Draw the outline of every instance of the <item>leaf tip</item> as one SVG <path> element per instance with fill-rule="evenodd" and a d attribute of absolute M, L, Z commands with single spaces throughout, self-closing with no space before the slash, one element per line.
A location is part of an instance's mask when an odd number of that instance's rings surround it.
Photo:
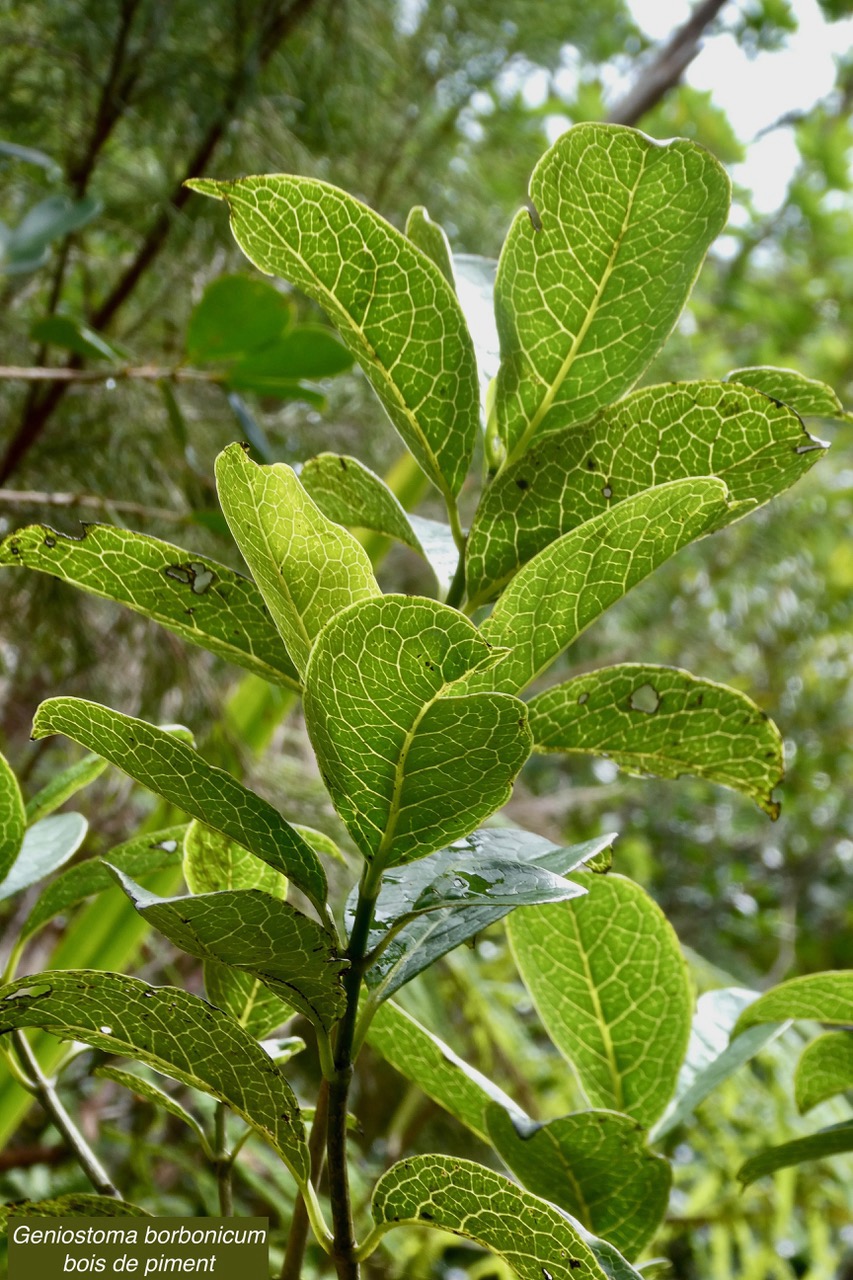
<path fill-rule="evenodd" d="M 192 178 L 184 181 L 183 186 L 197 193 L 221 200 L 227 200 L 227 190 L 232 184 L 228 182 L 203 178 Z"/>

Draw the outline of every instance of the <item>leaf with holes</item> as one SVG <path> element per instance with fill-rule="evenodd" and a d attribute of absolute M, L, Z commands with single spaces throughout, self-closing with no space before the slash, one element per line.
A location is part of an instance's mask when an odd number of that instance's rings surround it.
<path fill-rule="evenodd" d="M 142 888 L 122 872 L 114 870 L 115 878 L 141 916 L 180 949 L 197 958 L 227 964 L 260 980 L 277 996 L 327 1032 L 343 1014 L 345 999 L 341 975 L 349 964 L 338 955 L 324 928 L 289 904 L 256 889 L 239 889 L 165 899 Z"/>
<path fill-rule="evenodd" d="M 351 603 L 380 594 L 368 556 L 356 539 L 347 531 L 327 519 L 305 491 L 291 468 L 281 464 L 261 467 L 250 460 L 240 445 L 232 445 L 219 455 L 215 466 L 220 501 L 232 532 L 254 576 L 293 661 L 303 674 L 313 642 L 323 625 Z"/>
<path fill-rule="evenodd" d="M 429 478 L 452 500 L 459 493 L 469 466 L 478 427 L 479 411 L 477 377 L 473 346 L 453 290 L 438 267 L 379 215 L 344 192 L 324 182 L 300 176 L 274 175 L 224 182 L 194 178 L 188 186 L 227 203 L 236 240 L 249 259 L 262 270 L 286 279 L 323 307 L 350 352 L 360 364 L 399 433 Z"/>
<path fill-rule="evenodd" d="M 685 545 L 717 527 L 729 512 L 727 489 L 715 478 L 697 478 L 671 482 L 638 494 L 585 523 L 544 549 L 516 575 L 481 628 L 481 634 L 491 645 L 509 648 L 510 654 L 491 672 L 475 673 L 464 682 L 468 690 L 488 688 L 518 693 L 531 683 L 602 613 Z"/>
<path fill-rule="evenodd" d="M 835 420 L 850 420 L 850 414 L 846 412 L 834 390 L 823 382 L 807 377 L 795 370 L 765 366 L 738 368 L 727 375 L 727 381 L 757 388 L 770 397 L 787 405 L 802 417 L 819 417 Z"/>
<path fill-rule="evenodd" d="M 237 1022 L 196 996 L 176 987 L 155 988 L 137 979 L 107 972 L 67 970 L 30 975 L 0 989 L 0 1034 L 19 1028 L 39 1028 L 63 1039 L 79 1040 L 105 1052 L 132 1058 L 171 1078 L 222 1100 L 271 1143 L 301 1187 L 308 1180 L 309 1160 L 299 1108 L 290 1086 L 265 1052 Z"/>
<path fill-rule="evenodd" d="M 299 678 L 256 586 L 245 577 L 216 562 L 148 536 L 104 525 L 85 525 L 80 537 L 70 537 L 39 524 L 16 531 L 0 543 L 0 565 L 21 565 L 53 575 L 92 594 L 115 601 L 155 621 L 184 640 L 197 645 L 272 682 L 299 690 Z"/>
<path fill-rule="evenodd" d="M 757 390 L 716 382 L 689 382 L 644 388 L 603 409 L 588 422 L 548 435 L 533 444 L 521 460 L 501 473 L 484 493 L 472 525 L 466 548 L 466 574 L 469 596 L 477 602 L 499 593 L 520 567 L 555 539 L 637 493 L 674 480 L 702 476 L 715 476 L 727 484 L 732 502 L 756 507 L 796 482 L 823 455 L 826 447 L 807 433 L 798 415 Z M 735 508 L 733 516 L 747 508 Z"/>
<path fill-rule="evenodd" d="M 750 797 L 773 818 L 779 817 L 779 805 L 770 795 L 785 773 L 782 741 L 776 725 L 745 695 L 726 686 L 698 678 L 680 669 L 641 664 L 623 664 L 581 676 L 540 693 L 528 703 L 535 751 L 591 754 L 608 757 L 628 772 L 670 778 L 690 774 L 730 788 Z"/>
<path fill-rule="evenodd" d="M 590 1230 L 612 1243 L 629 1259 L 634 1259 L 653 1238 L 666 1212 L 672 1179 L 669 1162 L 648 1149 L 643 1128 L 631 1118 L 608 1110 L 579 1112 L 540 1124 L 514 1119 L 499 1105 L 491 1104 L 487 1112 L 489 1136 L 500 1157 L 528 1190 L 564 1209 Z"/>
<path fill-rule="evenodd" d="M 514 779 L 531 750 L 524 704 L 502 693 L 456 694 L 456 684 L 467 672 L 493 666 L 496 654 L 470 621 L 452 609 L 427 599 L 390 595 L 352 605 L 324 628 L 315 644 L 306 675 L 304 707 L 308 729 L 329 794 L 361 852 L 379 870 L 419 858 L 468 833 L 508 799 Z"/>
<path fill-rule="evenodd" d="M 315 853 L 270 804 L 245 788 L 226 772 L 205 762 L 193 749 L 169 733 L 141 721 L 79 698 L 57 698 L 41 703 L 33 723 L 33 738 L 42 738 L 60 732 L 104 757 L 133 779 L 207 825 L 238 842 L 287 877 L 308 896 L 322 914 L 325 907 L 327 888 L 325 873 Z"/>
<path fill-rule="evenodd" d="M 573 1067 L 591 1105 L 627 1114 L 647 1128 L 661 1115 L 674 1090 L 690 1033 L 693 999 L 688 973 L 675 933 L 658 906 L 637 884 L 620 876 L 578 873 L 577 880 L 588 888 L 587 896 L 554 906 L 523 908 L 509 916 L 508 933 L 519 970 L 551 1039 Z"/>
<path fill-rule="evenodd" d="M 494 294 L 502 360 L 496 396 L 497 429 L 511 464 L 521 456 L 537 434 L 585 421 L 598 409 L 622 396 L 639 378 L 670 333 L 686 301 L 707 250 L 726 222 L 731 188 L 724 170 L 709 152 L 686 140 L 658 143 L 636 131 L 602 123 L 584 123 L 566 131 L 537 164 L 530 181 L 531 212 L 523 208 L 515 217 L 501 254 Z"/>

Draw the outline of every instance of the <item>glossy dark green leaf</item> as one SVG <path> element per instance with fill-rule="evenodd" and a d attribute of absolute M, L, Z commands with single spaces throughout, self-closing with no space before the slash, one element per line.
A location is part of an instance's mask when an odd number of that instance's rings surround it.
<path fill-rule="evenodd" d="M 0 1035 L 13 1029 L 35 1027 L 65 1039 L 76 1039 L 106 1052 L 133 1058 L 165 1075 L 224 1101 L 270 1142 L 301 1186 L 308 1180 L 309 1160 L 297 1101 L 286 1080 L 261 1047 L 234 1020 L 196 996 L 176 987 L 155 987 L 124 975 L 91 970 L 60 970 L 31 975 L 0 989 Z"/>
<path fill-rule="evenodd" d="M 591 1105 L 627 1114 L 647 1128 L 661 1115 L 673 1093 L 690 1034 L 693 1000 L 690 980 L 677 937 L 657 904 L 634 882 L 619 876 L 578 873 L 577 879 L 589 889 L 584 897 L 552 906 L 523 908 L 511 914 L 507 926 L 513 953 L 545 1027 L 558 1049 L 570 1062 Z"/>
<path fill-rule="evenodd" d="M 795 1096 L 799 1111 L 804 1114 L 826 1100 L 853 1089 L 853 1037 L 848 1030 L 820 1035 L 806 1047 L 798 1062 L 795 1075 Z"/>
<path fill-rule="evenodd" d="M 853 1151 L 853 1121 L 847 1121 L 807 1136 L 763 1150 L 745 1162 L 738 1171 L 738 1178 L 742 1185 L 746 1186 L 765 1176 L 784 1168 Z"/>
<path fill-rule="evenodd" d="M 4 878 L 14 863 L 20 851 L 26 827 L 26 814 L 23 798 L 16 776 L 6 758 L 0 752 L 0 878 Z"/>
<path fill-rule="evenodd" d="M 21 939 L 28 938 L 57 916 L 69 910 L 91 896 L 113 887 L 114 879 L 104 864 L 98 859 L 88 859 L 66 870 L 44 888 L 21 929 Z M 177 825 L 134 838 L 111 849 L 106 856 L 110 863 L 135 878 L 171 867 L 179 867 L 181 860 L 181 847 L 186 827 Z"/>
<path fill-rule="evenodd" d="M 107 766 L 107 762 L 97 755 L 89 754 L 82 759 L 55 774 L 26 804 L 27 823 L 31 824 L 52 813 L 79 791 L 91 785 L 103 772 Z"/>
<path fill-rule="evenodd" d="M 114 876 L 140 915 L 183 951 L 202 960 L 214 960 L 243 971 L 264 983 L 273 993 L 328 1032 L 339 1019 L 346 1004 L 341 974 L 349 965 L 339 957 L 325 929 L 286 902 L 257 889 L 240 889 L 163 899 L 143 888 L 117 869 Z"/>
<path fill-rule="evenodd" d="M 38 321 L 31 327 L 31 336 L 34 341 L 48 345 L 56 346 L 85 358 L 115 361 L 120 358 L 120 352 L 100 335 L 88 327 L 84 322 L 63 314 L 54 314 Z"/>
<path fill-rule="evenodd" d="M 240 445 L 232 445 L 219 455 L 216 464 L 217 485 L 222 506 L 232 532 L 248 564 L 294 663 L 303 674 L 311 648 L 321 628 L 347 605 L 380 594 L 366 551 L 350 533 L 325 517 L 301 485 L 291 468 L 281 464 L 261 467 L 250 460 Z"/>
<path fill-rule="evenodd" d="M 45 878 L 66 863 L 80 847 L 88 830 L 87 820 L 79 813 L 67 812 L 46 817 L 31 825 L 26 831 L 17 857 L 0 885 L 0 902 Z"/>
<path fill-rule="evenodd" d="M 727 485 L 732 501 L 762 504 L 794 483 L 821 457 L 825 447 L 808 434 L 796 413 L 760 392 L 746 387 L 703 381 L 646 387 L 601 410 L 590 421 L 549 435 L 533 444 L 521 460 L 501 473 L 486 490 L 473 522 L 466 547 L 466 576 L 470 598 L 481 601 L 500 591 L 521 566 L 557 538 L 635 494 L 673 480 L 699 476 L 716 476 Z"/>
<path fill-rule="evenodd" d="M 390 595 L 352 605 L 324 628 L 314 646 L 306 674 L 304 705 L 308 729 L 329 794 L 360 850 L 378 871 L 426 855 L 469 832 L 507 800 L 515 777 L 530 752 L 530 739 L 524 704 L 504 694 L 456 695 L 454 685 L 467 672 L 494 665 L 495 654 L 470 621 L 454 610 L 428 599 Z"/>
<path fill-rule="evenodd" d="M 639 1273 L 612 1247 L 592 1236 L 571 1216 L 491 1170 L 467 1160 L 438 1155 L 422 1155 L 401 1161 L 384 1174 L 374 1190 L 371 1208 L 375 1222 L 389 1229 L 405 1224 L 433 1227 L 472 1239 L 506 1261 L 521 1280 L 639 1280 Z"/>
<path fill-rule="evenodd" d="M 472 344 L 453 290 L 438 268 L 379 215 L 344 192 L 316 179 L 290 175 L 273 175 L 228 182 L 194 179 L 190 187 L 228 203 L 234 236 L 249 259 L 262 270 L 285 278 L 323 307 L 353 356 L 358 360 L 400 434 L 428 476 L 452 500 L 458 494 L 467 472 L 478 428 L 479 411 L 476 368 Z"/>
<path fill-rule="evenodd" d="M 849 419 L 835 391 L 823 382 L 807 377 L 795 370 L 765 366 L 736 369 L 727 375 L 727 381 L 748 385 L 787 405 L 802 417 L 821 417 L 829 419 Z"/>
<path fill-rule="evenodd" d="M 653 1238 L 666 1213 L 672 1179 L 669 1162 L 648 1149 L 644 1129 L 629 1117 L 610 1111 L 583 1111 L 540 1124 L 514 1119 L 500 1106 L 492 1103 L 487 1110 L 488 1135 L 503 1161 L 528 1190 L 565 1210 L 595 1234 L 609 1241 L 629 1259 L 634 1259 Z"/>
<path fill-rule="evenodd" d="M 327 890 L 325 873 L 316 855 L 272 805 L 238 783 L 230 774 L 205 762 L 193 749 L 161 729 L 96 704 L 73 698 L 54 698 L 40 705 L 32 728 L 35 739 L 60 732 L 103 756 L 135 780 L 197 819 L 239 843 L 293 881 L 323 914 Z"/>
<path fill-rule="evenodd" d="M 669 335 L 686 301 L 708 247 L 726 223 L 731 185 L 723 169 L 710 153 L 686 140 L 659 143 L 636 131 L 603 123 L 584 123 L 566 131 L 537 164 L 530 181 L 530 208 L 518 212 L 502 250 L 494 292 L 502 359 L 496 398 L 497 428 L 511 464 L 521 456 L 537 434 L 581 422 L 631 388 Z"/>
<path fill-rule="evenodd" d="M 154 538 L 105 525 L 86 525 L 79 537 L 69 537 L 41 524 L 13 532 L 0 545 L 0 565 L 21 565 L 53 575 L 92 594 L 114 600 L 159 623 L 186 641 L 196 644 L 269 680 L 299 690 L 299 679 L 256 586 L 245 577 L 220 564 Z"/>
<path fill-rule="evenodd" d="M 232 360 L 276 341 L 291 327 L 293 319 L 292 305 L 284 294 L 267 282 L 253 277 L 230 275 L 220 277 L 210 283 L 190 316 L 186 340 L 188 358 L 195 363 L 218 362 Z"/>
<path fill-rule="evenodd" d="M 785 773 L 781 735 L 775 725 L 744 693 L 678 669 L 644 664 L 625 664 L 589 673 L 549 689 L 532 699 L 528 705 L 535 751 L 577 753 L 608 757 L 628 772 L 676 779 L 687 773 L 730 788 L 750 797 L 775 820 L 781 808 L 771 795 Z"/>

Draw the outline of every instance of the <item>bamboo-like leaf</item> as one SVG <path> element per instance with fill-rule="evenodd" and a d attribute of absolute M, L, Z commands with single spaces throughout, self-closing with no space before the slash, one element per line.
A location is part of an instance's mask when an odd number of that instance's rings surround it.
<path fill-rule="evenodd" d="M 374 989 L 374 1001 L 384 1000 L 444 955 L 504 917 L 515 907 L 523 904 L 518 894 L 511 894 L 507 903 L 480 898 L 477 894 L 459 900 L 459 891 L 454 884 L 453 868 L 462 866 L 467 875 L 484 863 L 499 867 L 504 861 L 512 868 L 526 867 L 530 872 L 554 876 L 557 882 L 535 881 L 549 892 L 554 891 L 560 898 L 577 895 L 566 891 L 564 876 L 611 845 L 615 836 L 607 835 L 568 848 L 553 845 L 550 841 L 524 830 L 483 828 L 451 846 L 404 868 L 386 871 L 375 910 L 367 949 L 384 948 L 365 976 L 368 986 Z M 347 919 L 353 919 L 356 897 L 355 890 L 347 903 Z M 445 901 L 440 895 L 449 885 L 452 893 Z"/>
<path fill-rule="evenodd" d="M 0 886 L 0 902 L 45 878 L 66 863 L 79 848 L 88 830 L 87 820 L 80 813 L 66 812 L 41 819 L 27 829 L 17 857 Z"/>
<path fill-rule="evenodd" d="M 564 133 L 537 164 L 530 181 L 531 212 L 522 208 L 515 218 L 501 254 L 494 294 L 502 358 L 496 399 L 497 425 L 511 464 L 521 456 L 536 434 L 582 422 L 630 389 L 669 335 L 686 301 L 708 247 L 726 222 L 731 184 L 713 155 L 685 139 L 661 144 L 633 130 L 605 123 L 580 124 Z"/>
<path fill-rule="evenodd" d="M 261 1047 L 231 1018 L 198 997 L 176 987 L 155 988 L 133 977 L 90 970 L 63 970 L 31 975 L 0 989 L 0 1034 L 19 1028 L 37 1027 L 65 1039 L 77 1039 L 103 1051 L 133 1058 L 166 1076 L 223 1100 L 271 1143 L 300 1185 L 305 1186 L 310 1168 L 298 1104 L 288 1083 Z"/>
<path fill-rule="evenodd" d="M 243 251 L 260 269 L 288 280 L 322 306 L 373 386 L 397 430 L 429 478 L 452 500 L 459 492 L 468 469 L 478 427 L 479 408 L 476 366 L 472 343 L 453 290 L 437 266 L 377 214 L 341 190 L 312 178 L 273 174 L 224 183 L 199 178 L 188 183 L 195 190 L 228 203 L 233 233 Z"/>
<path fill-rule="evenodd" d="M 338 956 L 325 929 L 286 902 L 255 889 L 239 889 L 165 899 L 144 889 L 117 869 L 114 876 L 139 913 L 176 946 L 199 959 L 217 961 L 243 971 L 264 983 L 273 993 L 328 1032 L 344 1011 L 345 997 L 341 974 L 349 965 Z"/>
<path fill-rule="evenodd" d="M 183 842 L 183 873 L 187 886 L 192 894 L 216 893 L 223 890 L 258 889 L 275 898 L 284 899 L 287 891 L 287 881 L 281 873 L 234 841 L 195 820 L 187 827 Z M 132 875 L 125 866 L 118 868 Z M 112 858 L 108 856 L 106 860 L 112 864 Z"/>
<path fill-rule="evenodd" d="M 771 720 L 745 694 L 720 684 L 698 678 L 683 670 L 646 664 L 623 664 L 580 676 L 534 697 L 528 705 L 535 751 L 581 753 L 606 756 L 628 772 L 670 778 L 690 774 L 730 788 L 750 797 L 775 820 L 780 807 L 771 794 L 784 775 L 784 759 L 781 735 Z"/>
<path fill-rule="evenodd" d="M 808 1045 L 801 1056 L 797 1065 L 795 1077 L 795 1097 L 800 1114 L 804 1114 L 828 1099 L 853 1089 L 853 1036 L 847 1031 L 821 1035 Z"/>
<path fill-rule="evenodd" d="M 208 1159 L 212 1160 L 214 1156 L 206 1135 L 200 1123 L 178 1100 L 154 1083 L 136 1074 L 110 1066 L 98 1066 L 93 1073 L 96 1078 L 107 1079 L 129 1090 L 142 1099 L 173 1116 L 192 1129 L 198 1139 L 202 1149 Z"/>
<path fill-rule="evenodd" d="M 40 705 L 34 721 L 32 737 L 39 738 L 61 732 L 89 749 L 97 752 L 137 781 L 192 816 L 239 843 L 287 877 L 308 896 L 322 914 L 327 892 L 326 876 L 316 854 L 270 804 L 239 784 L 230 774 L 205 762 L 193 749 L 169 733 L 91 702 L 73 698 L 54 698 Z"/>
<path fill-rule="evenodd" d="M 19 784 L 13 770 L 4 756 L 0 753 L 0 879 L 4 878 L 14 863 L 20 851 L 26 827 L 26 816 L 24 803 Z"/>
<path fill-rule="evenodd" d="M 240 445 L 232 445 L 219 455 L 216 464 L 217 485 L 222 506 L 232 532 L 254 576 L 293 661 L 303 674 L 315 638 L 323 625 L 350 603 L 380 594 L 364 547 L 346 530 L 327 519 L 306 492 L 292 470 L 283 464 L 261 467 L 250 460 Z"/>
<path fill-rule="evenodd" d="M 436 265 L 451 286 L 455 286 L 452 253 L 447 236 L 441 225 L 431 219 L 425 206 L 415 206 L 409 212 L 406 223 L 405 232 L 410 241 Z"/>
<path fill-rule="evenodd" d="M 401 1161 L 384 1174 L 375 1188 L 371 1206 L 375 1222 L 389 1230 L 398 1225 L 408 1224 L 433 1227 L 472 1239 L 505 1260 L 521 1280 L 639 1280 L 639 1273 L 610 1245 L 592 1236 L 570 1215 L 491 1170 L 469 1161 L 438 1155 L 423 1155 Z"/>
<path fill-rule="evenodd" d="M 26 804 L 27 823 L 31 825 L 53 812 L 79 791 L 89 786 L 103 773 L 107 766 L 107 762 L 97 755 L 87 754 L 83 759 L 54 775 Z"/>
<path fill-rule="evenodd" d="M 487 687 L 517 694 L 541 674 L 596 618 L 685 545 L 716 527 L 728 512 L 727 489 L 715 478 L 696 478 L 671 482 L 633 496 L 561 537 L 531 560 L 513 579 L 480 630 L 489 644 L 510 648 L 510 654 L 490 673 L 475 673 L 464 682 L 469 691 Z"/>
<path fill-rule="evenodd" d="M 742 1165 L 737 1175 L 742 1185 L 746 1186 L 765 1176 L 784 1168 L 853 1151 L 853 1121 L 847 1121 L 795 1140 L 763 1150 Z"/>
<path fill-rule="evenodd" d="M 526 1189 L 565 1210 L 596 1234 L 611 1242 L 628 1260 L 634 1259 L 653 1238 L 666 1212 L 672 1179 L 670 1162 L 649 1150 L 643 1128 L 629 1117 L 610 1111 L 583 1111 L 540 1124 L 515 1120 L 502 1108 L 493 1103 L 487 1110 L 488 1132 L 497 1152 Z"/>
<path fill-rule="evenodd" d="M 779 1036 L 791 1023 L 753 1027 L 734 1042 L 729 1043 L 730 1033 L 741 1011 L 757 998 L 757 993 L 742 988 L 723 988 L 704 993 L 698 999 L 685 1058 L 678 1076 L 674 1095 L 665 1113 L 652 1128 L 651 1139 L 657 1142 L 681 1124 L 687 1122 L 704 1099 L 738 1069 Z"/>
<path fill-rule="evenodd" d="M 549 435 L 531 445 L 523 458 L 500 474 L 484 493 L 471 528 L 466 549 L 466 574 L 469 596 L 477 602 L 498 593 L 520 567 L 559 536 L 639 492 L 674 480 L 706 475 L 724 480 L 733 501 L 761 505 L 794 483 L 821 457 L 826 447 L 807 432 L 796 413 L 756 389 L 704 381 L 646 387 L 603 409 L 589 421 Z"/>
<path fill-rule="evenodd" d="M 277 684 L 298 690 L 299 678 L 266 609 L 260 592 L 250 580 L 217 562 L 145 535 L 98 524 L 84 526 L 80 537 L 70 537 L 39 524 L 11 533 L 0 545 L 0 565 L 21 565 L 51 574 L 94 595 L 116 601 L 157 622 L 180 637 Z"/>
<path fill-rule="evenodd" d="M 21 929 L 21 940 L 29 938 L 51 920 L 88 898 L 114 886 L 114 879 L 100 859 L 89 859 L 66 870 L 43 890 Z M 181 825 L 164 829 L 130 840 L 110 850 L 107 856 L 108 862 L 135 878 L 167 868 L 180 866 L 180 853 L 185 827 Z"/>
<path fill-rule="evenodd" d="M 846 1026 L 853 1024 L 853 970 L 837 970 L 801 976 L 789 980 L 767 991 L 741 1014 L 733 1032 L 735 1038 L 748 1028 L 762 1023 L 779 1022 L 789 1019 L 805 1019 Z"/>
<path fill-rule="evenodd" d="M 462 1059 L 439 1038 L 392 1001 L 387 1001 L 377 1010 L 367 1033 L 367 1042 L 387 1062 L 485 1142 L 490 1142 L 485 1117 L 486 1108 L 493 1102 L 520 1119 L 526 1119 L 525 1115 L 502 1090 L 484 1075 Z"/>
<path fill-rule="evenodd" d="M 673 1092 L 690 1033 L 693 1000 L 688 973 L 676 936 L 659 907 L 637 884 L 620 876 L 578 873 L 577 879 L 589 889 L 584 897 L 554 906 L 522 908 L 509 917 L 508 934 L 519 969 L 549 1035 L 574 1068 L 582 1088 L 593 1105 L 624 1113 L 648 1127 L 662 1114 Z"/>
<path fill-rule="evenodd" d="M 819 417 L 849 421 L 850 416 L 844 409 L 835 391 L 825 383 L 808 377 L 794 370 L 767 366 L 739 368 L 726 375 L 726 381 L 750 386 L 787 405 L 802 417 Z"/>
<path fill-rule="evenodd" d="M 530 752 L 530 739 L 524 704 L 504 694 L 485 693 L 457 696 L 454 685 L 466 672 L 494 664 L 495 654 L 470 621 L 452 609 L 426 599 L 391 595 L 353 605 L 324 628 L 314 647 L 306 675 L 304 707 L 308 728 L 330 797 L 364 856 L 380 869 L 419 858 L 464 835 L 506 801 L 516 775 Z"/>

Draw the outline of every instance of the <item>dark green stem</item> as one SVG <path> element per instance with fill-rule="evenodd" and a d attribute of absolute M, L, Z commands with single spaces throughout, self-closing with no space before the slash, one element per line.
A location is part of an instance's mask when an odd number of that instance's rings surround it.
<path fill-rule="evenodd" d="M 56 1091 L 54 1082 L 44 1075 L 23 1032 L 15 1031 L 12 1035 L 15 1051 L 30 1082 L 30 1091 L 36 1096 L 71 1149 L 81 1168 L 98 1194 L 122 1200 L 120 1192 L 112 1183 L 109 1176 L 64 1107 Z"/>
<path fill-rule="evenodd" d="M 302 1196 L 297 1196 L 283 1263 L 279 1280 L 300 1280 L 309 1226 L 309 1219 L 305 1201 Z M 316 1188 L 319 1184 L 324 1164 L 328 1122 L 329 1082 L 323 1078 L 318 1092 L 314 1117 L 309 1144 L 309 1151 L 312 1185 Z"/>
<path fill-rule="evenodd" d="M 344 978 L 347 1003 L 344 1015 L 338 1027 L 334 1058 L 335 1072 L 329 1083 L 329 1106 L 327 1148 L 329 1187 L 333 1226 L 332 1259 L 336 1268 L 338 1280 L 359 1280 L 359 1266 L 357 1262 L 347 1166 L 347 1128 L 348 1098 L 353 1072 L 353 1047 L 361 985 L 366 966 L 364 960 L 379 886 L 369 886 L 363 881 L 359 891 L 359 897 L 347 953 L 351 965 Z"/>
<path fill-rule="evenodd" d="M 232 1157 L 227 1147 L 226 1125 L 228 1109 L 224 1103 L 217 1103 L 215 1125 L 215 1162 L 219 1199 L 220 1216 L 228 1217 L 233 1215 Z"/>
<path fill-rule="evenodd" d="M 446 605 L 456 608 L 460 606 L 464 597 L 465 589 L 465 550 L 464 545 L 460 552 L 457 567 L 449 588 L 446 600 Z"/>

